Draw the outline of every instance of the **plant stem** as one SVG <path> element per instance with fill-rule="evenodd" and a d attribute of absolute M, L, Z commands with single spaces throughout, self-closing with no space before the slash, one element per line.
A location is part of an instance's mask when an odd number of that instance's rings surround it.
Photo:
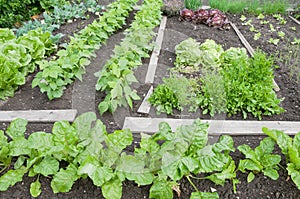
<path fill-rule="evenodd" d="M 190 183 L 197 192 L 199 192 L 198 188 L 197 188 L 190 178 L 191 177 L 193 176 L 190 175 L 188 176 L 186 176 L 186 177 Z"/>

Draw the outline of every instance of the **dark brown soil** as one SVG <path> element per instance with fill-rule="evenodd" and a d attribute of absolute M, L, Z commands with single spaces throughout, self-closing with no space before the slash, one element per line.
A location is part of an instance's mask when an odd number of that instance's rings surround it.
<path fill-rule="evenodd" d="M 177 17 L 172 17 L 168 19 L 166 30 L 166 36 L 159 59 L 159 67 L 156 73 L 155 85 L 161 82 L 163 77 L 168 76 L 168 68 L 172 67 L 175 58 L 174 47 L 181 41 L 188 37 L 192 37 L 202 42 L 206 39 L 212 39 L 221 44 L 226 49 L 230 47 L 243 47 L 237 36 L 232 29 L 227 31 L 210 28 L 204 25 L 195 25 L 189 22 L 179 22 Z M 211 191 L 212 188 L 218 191 L 220 198 L 228 199 L 237 198 L 242 199 L 246 198 L 253 199 L 273 198 L 280 199 L 300 199 L 300 192 L 288 177 L 287 172 L 281 168 L 279 180 L 273 181 L 259 173 L 253 182 L 247 183 L 247 174 L 238 173 L 238 179 L 242 182 L 237 187 L 237 193 L 233 193 L 231 182 L 227 182 L 224 187 L 218 186 L 207 180 L 195 181 L 194 182 L 200 191 Z M 32 89 L 30 83 L 34 75 L 29 75 L 27 84 L 23 86 L 16 92 L 15 97 L 11 98 L 4 102 L 0 102 L 0 110 L 19 110 L 42 109 L 67 109 L 72 108 L 72 104 L 73 84 L 66 89 L 62 98 L 55 100 L 49 101 L 45 94 L 41 94 L 38 88 Z M 286 112 L 278 116 L 264 117 L 263 120 L 283 120 L 300 121 L 300 86 L 295 77 L 290 77 L 290 72 L 288 67 L 281 65 L 275 72 L 275 80 L 281 89 L 278 93 L 278 97 L 283 97 L 286 99 L 281 103 Z M 42 191 L 40 198 L 103 198 L 99 187 L 94 186 L 90 180 L 80 180 L 75 183 L 70 193 L 53 194 L 50 185 L 51 178 L 41 177 Z M 142 115 L 135 112 L 142 101 L 134 102 L 134 109 L 131 111 L 121 108 L 113 115 L 109 113 L 100 116 L 97 110 L 97 105 L 106 94 L 101 93 L 95 93 L 95 100 L 97 116 L 105 123 L 109 132 L 122 128 L 122 120 L 127 116 L 136 116 L 157 117 L 153 108 L 150 115 Z M 259 47 L 267 53 L 272 54 L 282 50 L 286 51 L 284 42 L 277 46 L 274 46 L 266 42 L 270 34 L 267 29 L 257 23 L 254 17 L 252 24 L 259 29 L 266 38 L 258 41 L 253 40 L 253 33 L 240 23 L 239 16 L 229 15 L 229 19 L 234 22 L 245 36 L 251 45 L 255 48 Z M 30 184 L 34 179 L 25 176 L 22 183 L 18 183 L 5 192 L 0 192 L 0 198 L 6 199 L 11 198 L 15 198 L 24 199 L 31 198 L 29 191 Z M 148 198 L 150 186 L 145 186 L 139 187 L 134 183 L 126 180 L 123 184 L 123 199 L 135 199 Z M 149 59 L 145 59 L 143 65 L 134 72 L 141 83 L 133 85 L 137 90 L 139 95 L 143 98 L 151 85 L 143 84 Z M 247 144 L 254 148 L 264 136 L 234 136 L 235 145 Z M 280 28 L 286 32 L 287 38 L 295 36 L 300 39 L 300 27 L 287 18 L 288 24 Z M 52 124 L 30 123 L 27 130 L 27 135 L 33 132 L 40 131 L 51 132 Z M 186 179 L 180 180 L 181 197 L 177 197 L 174 191 L 174 198 L 189 198 L 193 188 Z M 82 21 L 79 20 L 60 29 L 67 34 L 72 34 L 72 32 L 77 30 Z M 237 164 L 239 159 L 244 158 L 239 152 L 234 152 L 232 155 Z M 198 117 L 204 119 L 211 118 L 208 116 L 199 114 L 190 115 L 193 118 Z M 297 31 L 293 32 L 286 27 L 297 26 Z M 7 123 L 1 123 L 0 129 L 6 129 Z M 232 119 L 241 119 L 240 115 L 229 118 Z M 268 20 L 273 21 L 272 17 L 268 17 Z M 286 166 L 283 158 L 282 165 Z M 158 117 L 166 117 L 164 114 Z M 97 54 L 101 53 L 102 47 Z M 179 117 L 186 114 L 181 113 Z M 69 32 L 65 30 L 74 30 Z"/>

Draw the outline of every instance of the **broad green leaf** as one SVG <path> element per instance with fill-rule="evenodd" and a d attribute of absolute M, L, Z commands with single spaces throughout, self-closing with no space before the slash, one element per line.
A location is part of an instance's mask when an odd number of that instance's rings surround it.
<path fill-rule="evenodd" d="M 121 83 L 117 83 L 113 89 L 111 91 L 111 95 L 112 99 L 121 97 L 123 93 L 123 90 L 120 84 Z"/>
<path fill-rule="evenodd" d="M 81 141 L 82 140 L 88 139 L 90 131 L 91 131 L 92 124 L 97 118 L 96 119 L 96 114 L 93 112 L 87 112 L 82 114 L 76 118 L 72 125 L 76 130 Z"/>
<path fill-rule="evenodd" d="M 108 136 L 106 138 L 106 143 L 108 147 L 110 150 L 114 150 L 115 152 L 119 153 L 127 146 L 131 145 L 132 141 L 133 141 L 133 137 L 132 133 L 129 129 L 126 129 L 122 130 L 117 130 L 113 132 L 115 133 L 108 134 Z"/>
<path fill-rule="evenodd" d="M 274 142 L 272 138 L 268 137 L 266 138 L 265 138 L 260 142 L 259 146 L 256 147 L 254 151 L 255 151 L 255 152 L 259 157 L 263 157 L 266 154 L 271 154 L 274 149 L 275 142 Z"/>
<path fill-rule="evenodd" d="M 54 193 L 65 192 L 66 192 L 70 191 L 74 183 L 79 177 L 77 174 L 77 168 L 72 164 L 71 164 L 65 169 L 61 168 L 59 172 L 54 175 L 52 180 L 51 183 L 51 187 Z"/>
<path fill-rule="evenodd" d="M 24 156 L 19 156 L 17 160 L 14 165 L 14 169 L 16 170 L 21 168 L 26 160 L 27 158 Z"/>
<path fill-rule="evenodd" d="M 128 173 L 127 172 L 126 177 L 130 180 L 136 181 L 134 182 L 138 184 L 138 186 L 148 185 L 152 184 L 152 183 L 154 179 L 154 174 L 148 169 L 144 169 L 143 168 L 142 173 L 136 174 L 138 173 Z"/>
<path fill-rule="evenodd" d="M 86 174 L 91 178 L 95 186 L 101 186 L 106 182 L 107 182 L 113 178 L 114 176 L 112 168 L 107 167 L 103 167 L 99 164 L 98 160 L 93 157 L 89 156 L 90 157 L 87 157 L 85 161 L 78 169 L 78 173 L 79 175 Z"/>
<path fill-rule="evenodd" d="M 31 183 L 30 188 L 30 194 L 34 197 L 38 197 L 41 193 L 41 182 L 40 184 L 39 179 L 35 180 L 37 181 Z"/>
<path fill-rule="evenodd" d="M 55 122 L 52 130 L 53 136 L 53 140 L 56 146 L 64 148 L 63 149 L 64 153 L 59 152 L 54 155 L 59 159 L 63 158 L 63 159 L 68 157 L 70 156 L 75 157 L 78 153 L 79 152 L 76 146 L 77 146 L 78 138 L 79 140 L 78 135 L 74 127 L 69 124 L 69 122 L 65 121 L 58 121 L 60 122 Z"/>
<path fill-rule="evenodd" d="M 288 154 L 288 148 L 291 147 L 292 143 L 292 138 L 288 136 L 288 135 L 281 131 L 275 130 L 271 130 L 263 126 L 262 131 L 274 140 L 275 140 L 279 147 L 280 147 L 283 154 L 286 155 Z"/>
<path fill-rule="evenodd" d="M 24 134 L 26 130 L 26 127 L 28 123 L 25 119 L 16 119 L 12 121 L 6 131 L 6 134 L 9 135 L 10 138 L 14 139 L 18 137 L 24 137 Z"/>
<path fill-rule="evenodd" d="M 300 188 L 300 169 L 295 167 L 297 166 L 296 165 L 292 163 L 288 163 L 290 164 L 287 164 L 287 167 L 288 173 L 291 177 L 293 181 L 299 190 Z"/>
<path fill-rule="evenodd" d="M 127 155 L 126 153 L 122 153 L 117 165 L 116 170 L 116 171 L 125 173 L 125 177 L 128 172 L 128 174 L 132 174 L 139 175 L 140 173 L 141 171 L 142 173 L 145 166 L 144 161 L 137 159 L 135 156 L 131 155 Z"/>
<path fill-rule="evenodd" d="M 281 156 L 276 154 L 265 154 L 261 159 L 261 163 L 263 167 L 267 168 L 269 167 L 273 167 L 279 164 L 281 160 Z"/>
<path fill-rule="evenodd" d="M 276 169 L 264 169 L 263 172 L 265 176 L 269 177 L 273 180 L 277 180 L 279 177 L 279 175 Z"/>
<path fill-rule="evenodd" d="M 190 199 L 219 199 L 219 196 L 217 192 L 211 192 L 213 193 L 207 192 L 192 192 Z"/>
<path fill-rule="evenodd" d="M 215 152 L 230 151 L 234 152 L 235 151 L 234 144 L 232 137 L 227 135 L 222 135 L 219 140 L 218 142 L 213 145 L 213 149 Z"/>
<path fill-rule="evenodd" d="M 53 175 L 57 173 L 59 169 L 59 164 L 58 160 L 50 156 L 47 156 L 43 158 L 42 161 L 37 164 L 36 164 L 33 166 L 34 170 L 35 173 L 39 173 L 45 176 Z"/>
<path fill-rule="evenodd" d="M 164 180 L 160 179 L 162 180 L 155 180 L 153 184 L 150 189 L 150 193 L 149 197 L 151 198 L 160 199 L 172 199 L 173 197 L 173 187 L 178 186 L 176 182 Z"/>
<path fill-rule="evenodd" d="M 224 186 L 225 182 L 227 179 L 231 180 L 235 179 L 236 175 L 235 168 L 236 168 L 235 163 L 232 159 L 231 161 L 227 168 L 226 168 L 220 173 L 215 173 L 210 175 L 206 177 L 204 177 L 214 182 L 215 184 Z"/>
<path fill-rule="evenodd" d="M 247 177 L 247 182 L 249 183 L 253 181 L 255 177 L 254 173 L 253 172 L 249 172 L 249 173 Z"/>
<path fill-rule="evenodd" d="M 107 199 L 121 199 L 122 195 L 122 183 L 119 178 L 115 177 L 116 178 L 109 180 L 111 181 L 105 182 L 102 186 L 102 192 L 103 196 Z"/>
<path fill-rule="evenodd" d="M 54 147 L 54 143 L 52 139 L 53 137 L 53 135 L 49 133 L 43 132 L 33 132 L 28 138 L 28 147 L 46 153 L 53 147 Z"/>
<path fill-rule="evenodd" d="M 29 155 L 31 152 L 31 148 L 30 150 L 29 145 L 28 140 L 27 140 L 23 137 L 19 136 L 21 137 L 15 137 L 10 143 L 9 141 L 10 155 L 12 156 Z"/>
<path fill-rule="evenodd" d="M 21 169 L 14 170 L 10 170 L 6 173 L 1 176 L 0 179 L 0 191 L 6 191 L 9 187 L 14 185 L 18 182 L 21 182 L 23 177 L 26 172 L 26 169 L 24 168 L 19 168 Z"/>
<path fill-rule="evenodd" d="M 256 171 L 260 171 L 264 168 L 262 166 L 256 163 L 250 159 L 246 159 L 244 160 L 240 160 L 238 168 L 240 171 L 245 172 L 245 170 Z"/>
<path fill-rule="evenodd" d="M 99 102 L 98 109 L 99 110 L 101 115 L 103 115 L 104 112 L 108 111 L 109 107 L 109 106 L 108 102 L 104 101 L 103 100 L 100 104 Z"/>
<path fill-rule="evenodd" d="M 229 156 L 221 153 L 216 153 L 212 150 L 213 146 L 209 145 L 199 151 L 198 153 L 199 167 L 199 172 L 205 172 L 222 171 L 225 164 L 226 164 L 230 161 Z"/>

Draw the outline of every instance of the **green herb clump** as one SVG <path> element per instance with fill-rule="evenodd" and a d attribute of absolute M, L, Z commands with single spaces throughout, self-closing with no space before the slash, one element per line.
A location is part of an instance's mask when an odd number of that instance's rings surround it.
<path fill-rule="evenodd" d="M 163 112 L 167 113 L 168 114 L 172 114 L 174 109 L 182 110 L 182 106 L 180 105 L 177 97 L 173 91 L 166 85 L 164 84 L 159 84 L 155 89 L 152 95 L 150 96 L 149 101 L 152 105 L 156 106 L 157 113 L 159 114 Z"/>
<path fill-rule="evenodd" d="M 213 116 L 216 113 L 226 112 L 230 116 L 241 112 L 246 119 L 249 112 L 255 117 L 261 119 L 263 115 L 270 115 L 282 113 L 284 110 L 279 106 L 281 101 L 273 90 L 273 66 L 274 62 L 273 58 L 258 50 L 255 53 L 253 57 L 249 57 L 244 48 L 231 48 L 224 51 L 221 45 L 217 44 L 212 40 L 207 40 L 200 45 L 194 40 L 190 38 L 176 45 L 176 55 L 175 68 L 171 70 L 191 77 L 196 76 L 199 80 L 200 84 L 196 102 L 202 110 L 204 114 L 208 113 Z"/>

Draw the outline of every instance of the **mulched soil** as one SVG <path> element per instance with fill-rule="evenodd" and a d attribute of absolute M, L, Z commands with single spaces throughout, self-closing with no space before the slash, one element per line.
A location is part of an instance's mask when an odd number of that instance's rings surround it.
<path fill-rule="evenodd" d="M 267 178 L 259 173 L 252 183 L 247 183 L 247 174 L 238 173 L 238 179 L 242 182 L 237 187 L 237 193 L 233 193 L 232 185 L 229 181 L 222 187 L 214 184 L 207 180 L 194 181 L 200 191 L 211 191 L 212 188 L 216 189 L 220 197 L 225 199 L 237 198 L 241 199 L 248 198 L 269 198 L 296 199 L 300 198 L 300 192 L 288 177 L 287 172 L 281 169 L 279 180 L 274 181 Z M 67 88 L 62 98 L 55 100 L 49 101 L 45 94 L 41 94 L 38 88 L 31 89 L 30 83 L 34 75 L 33 74 L 28 77 L 27 84 L 23 86 L 16 92 L 15 97 L 11 98 L 4 102 L 0 102 L 0 110 L 19 110 L 42 109 L 66 109 L 71 108 L 72 102 L 72 85 Z M 230 47 L 243 47 L 237 36 L 232 29 L 226 31 L 210 28 L 204 25 L 195 25 L 189 22 L 178 22 L 178 17 L 169 17 L 166 29 L 178 33 L 172 36 L 178 39 L 183 39 L 187 37 L 192 37 L 203 43 L 206 39 L 212 39 L 221 44 L 226 49 Z M 282 104 L 286 112 L 277 116 L 267 117 L 263 117 L 263 120 L 283 120 L 300 121 L 300 86 L 295 77 L 291 77 L 289 67 L 278 64 L 281 66 L 275 70 L 275 79 L 281 90 L 278 92 L 278 96 L 285 98 Z M 67 193 L 53 194 L 50 185 L 51 178 L 40 177 L 43 191 L 39 198 L 102 198 L 100 187 L 94 186 L 90 180 L 80 180 L 75 183 L 71 191 Z M 253 19 L 252 24 L 261 31 L 262 34 L 267 36 L 257 41 L 252 40 L 254 34 L 247 29 L 250 27 L 242 26 L 238 15 L 229 15 L 229 19 L 236 24 L 251 45 L 255 48 L 259 47 L 271 55 L 276 53 L 276 51 L 286 51 L 286 41 L 277 46 L 272 45 L 267 42 L 269 36 L 273 36 L 266 27 L 260 25 L 253 16 L 246 16 Z M 156 116 L 154 108 L 149 115 L 142 115 L 135 112 L 142 101 L 135 101 L 133 110 L 121 109 L 115 114 L 106 113 L 101 117 L 96 109 L 99 118 L 105 123 L 109 132 L 122 128 L 121 123 L 125 116 Z M 170 46 L 176 45 L 169 34 L 170 38 L 165 39 L 159 59 L 160 68 L 158 68 L 155 81 L 155 85 L 161 82 L 162 77 L 168 76 L 168 68 L 172 67 L 175 56 L 174 52 Z M 30 183 L 35 179 L 24 177 L 23 182 L 19 183 L 4 192 L 0 192 L 0 198 L 31 198 L 29 191 Z M 126 180 L 123 184 L 123 199 L 135 199 L 148 198 L 150 186 L 145 186 L 139 187 L 134 183 Z M 134 72 L 141 83 L 133 85 L 137 90 L 139 95 L 143 98 L 151 85 L 143 84 L 149 59 L 145 59 L 142 66 Z M 234 136 L 235 145 L 247 144 L 253 147 L 257 146 L 264 136 Z M 42 131 L 51 132 L 52 124 L 44 123 L 29 123 L 26 135 L 38 131 Z M 174 198 L 189 198 L 193 188 L 186 179 L 180 180 L 181 197 L 177 197 L 174 191 Z M 68 34 L 78 30 L 83 21 L 86 26 L 87 21 L 76 20 L 78 21 L 61 27 L 61 32 Z M 294 32 L 287 28 L 279 27 L 287 34 L 286 39 L 296 36 L 300 39 L 300 27 L 295 24 L 287 17 L 288 26 L 296 26 L 298 30 Z M 239 159 L 244 158 L 242 154 L 235 151 L 232 155 L 237 164 Z M 104 96 L 104 93 L 96 93 L 96 107 Z M 205 119 L 211 118 L 209 116 L 198 113 L 198 115 L 190 115 L 187 117 L 199 117 Z M 0 129 L 5 129 L 8 123 L 1 123 Z M 228 119 L 242 119 L 239 114 Z M 272 16 L 266 19 L 276 24 Z M 190 113 L 178 113 L 180 117 Z M 96 17 L 91 15 L 89 23 Z M 285 161 L 283 157 L 281 165 L 285 166 Z M 167 117 L 165 114 L 158 117 Z M 177 37 L 179 33 L 183 37 Z M 280 153 L 277 148 L 276 153 Z M 257 118 L 249 118 L 249 120 Z"/>

